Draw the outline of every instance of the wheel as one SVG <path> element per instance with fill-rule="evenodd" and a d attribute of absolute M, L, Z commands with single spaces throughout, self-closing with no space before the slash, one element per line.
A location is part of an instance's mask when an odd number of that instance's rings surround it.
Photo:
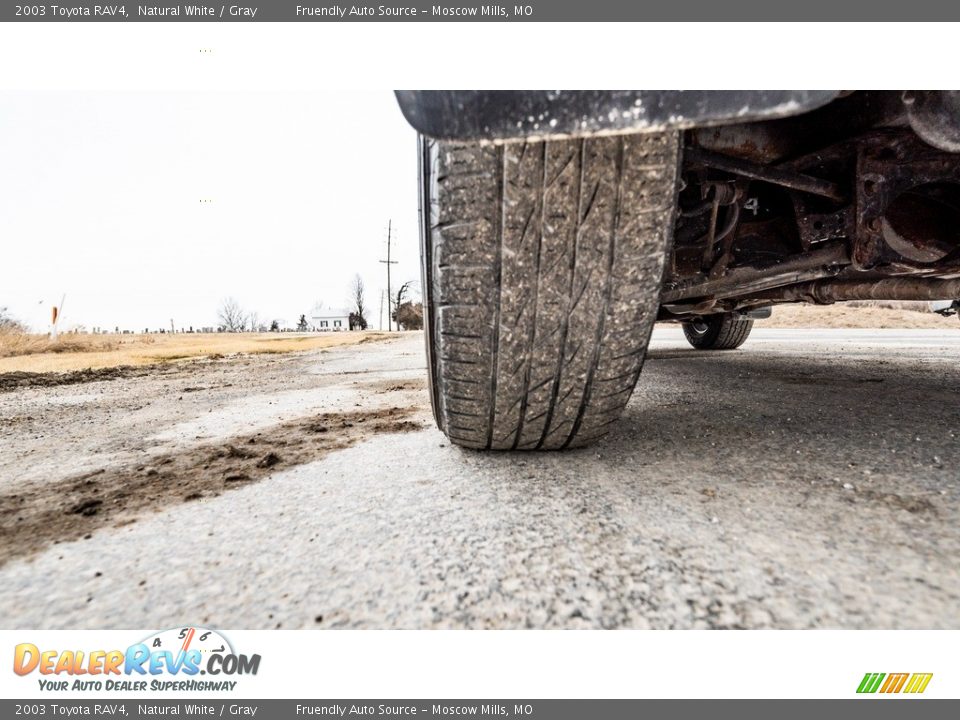
<path fill-rule="evenodd" d="M 557 449 L 583 445 L 603 435 L 627 403 L 639 375 L 656 314 L 665 256 L 675 214 L 680 136 L 672 132 L 589 139 L 488 145 L 421 140 L 421 181 L 423 286 L 427 305 L 426 329 L 433 407 L 438 425 L 454 443 L 471 448 L 502 449 Z"/>
<path fill-rule="evenodd" d="M 726 350 L 738 348 L 745 342 L 753 327 L 753 319 L 734 313 L 725 313 L 701 317 L 689 322 L 683 323 L 683 329 L 687 340 L 696 349 Z"/>

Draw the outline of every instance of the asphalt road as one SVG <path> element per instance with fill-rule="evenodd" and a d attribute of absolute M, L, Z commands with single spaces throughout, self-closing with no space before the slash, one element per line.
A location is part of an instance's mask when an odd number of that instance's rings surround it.
<path fill-rule="evenodd" d="M 134 378 L 0 393 L 4 457 L 0 462 L 0 493 L 24 492 L 25 531 L 9 512 L 1 519 L 14 542 L 0 559 L 0 615 L 6 628 L 167 627 L 187 623 L 238 628 L 960 628 L 960 331 L 757 330 L 742 350 L 726 353 L 693 352 L 673 328 L 657 328 L 648 363 L 626 413 L 607 440 L 587 450 L 548 454 L 476 453 L 451 446 L 428 418 L 420 334 L 312 355 L 212 364 L 188 377 Z M 149 474 L 171 457 L 195 474 L 196 490 L 186 497 L 146 484 L 148 500 L 89 518 L 73 509 L 68 525 L 31 525 L 30 507 L 71 490 L 81 473 L 124 485 L 133 471 Z M 258 433 L 288 461 L 231 485 L 177 454 Z M 334 426 L 328 448 L 319 441 L 292 452 L 281 438 L 316 429 L 316 413 L 375 412 L 404 413 L 404 421 L 357 435 L 355 422 Z M 56 444 L 36 424 L 51 407 L 62 430 Z"/>

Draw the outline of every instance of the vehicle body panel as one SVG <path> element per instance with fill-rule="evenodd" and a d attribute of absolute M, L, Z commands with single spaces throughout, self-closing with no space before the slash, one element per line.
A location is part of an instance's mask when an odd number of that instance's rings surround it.
<path fill-rule="evenodd" d="M 507 91 L 471 90 L 421 90 L 395 92 L 401 109 L 408 122 L 422 134 L 435 139 L 503 142 L 524 139 L 550 139 L 697 127 L 780 118 L 807 112 L 827 104 L 839 95 L 839 91 L 779 90 L 684 91 L 672 90 Z"/>

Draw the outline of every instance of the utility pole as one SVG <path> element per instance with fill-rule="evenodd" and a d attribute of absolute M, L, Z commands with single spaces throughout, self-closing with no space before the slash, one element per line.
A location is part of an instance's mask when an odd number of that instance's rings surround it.
<path fill-rule="evenodd" d="M 383 312 L 384 292 L 385 291 L 381 290 L 381 297 L 379 317 L 379 330 L 382 331 L 383 319 Z"/>
<path fill-rule="evenodd" d="M 391 279 L 390 266 L 398 261 L 391 261 L 391 240 L 392 218 L 388 222 L 387 255 L 387 259 L 378 261 L 387 265 L 387 311 L 388 331 L 392 331 L 391 315 L 390 311 L 391 293 Z"/>

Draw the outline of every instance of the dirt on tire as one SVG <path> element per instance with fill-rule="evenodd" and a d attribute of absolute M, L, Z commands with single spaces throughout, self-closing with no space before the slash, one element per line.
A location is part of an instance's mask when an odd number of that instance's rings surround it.
<path fill-rule="evenodd" d="M 430 312 L 431 359 L 438 423 L 452 441 L 465 447 L 498 449 L 559 449 L 587 444 L 605 434 L 628 401 L 639 374 L 656 314 L 666 248 L 672 231 L 677 185 L 679 138 L 677 133 L 650 134 L 492 146 L 424 141 L 423 171 L 430 230 L 424 261 Z"/>

